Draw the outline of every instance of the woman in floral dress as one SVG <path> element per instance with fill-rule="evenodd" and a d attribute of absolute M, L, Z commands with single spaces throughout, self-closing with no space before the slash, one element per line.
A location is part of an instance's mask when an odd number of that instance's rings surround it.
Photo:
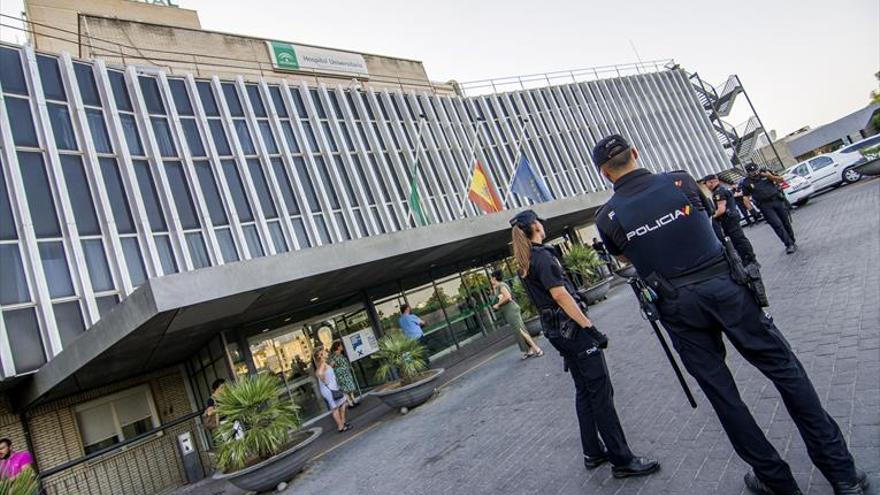
<path fill-rule="evenodd" d="M 328 362 L 334 368 L 340 390 L 344 393 L 349 407 L 356 407 L 355 393 L 357 392 L 357 387 L 351 365 L 345 354 L 343 345 L 341 341 L 335 341 L 332 345 Z"/>

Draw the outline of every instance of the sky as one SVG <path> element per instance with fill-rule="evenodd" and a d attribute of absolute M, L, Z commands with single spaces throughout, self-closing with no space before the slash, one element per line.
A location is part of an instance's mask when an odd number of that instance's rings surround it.
<path fill-rule="evenodd" d="M 880 70 L 880 0 L 800 0 L 794 3 L 775 0 L 738 0 L 725 2 L 632 0 L 616 1 L 572 0 L 444 0 L 366 0 L 278 1 L 176 0 L 181 7 L 198 10 L 203 28 L 207 29 L 422 60 L 431 79 L 465 81 L 670 58 L 714 85 L 723 83 L 730 74 L 738 74 L 766 127 L 783 135 L 807 125 L 814 127 L 836 119 L 867 105 L 870 91 L 879 88 L 874 73 Z M 2 14 L 19 15 L 22 0 L 1 0 Z M 744 98 L 728 120 L 736 126 L 748 117 Z M 2 27 L 0 39 L 24 41 L 17 32 Z"/>

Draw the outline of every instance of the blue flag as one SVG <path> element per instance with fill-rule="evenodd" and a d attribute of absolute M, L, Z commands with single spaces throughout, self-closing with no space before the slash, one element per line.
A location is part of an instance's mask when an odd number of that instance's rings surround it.
<path fill-rule="evenodd" d="M 523 197 L 526 197 L 537 203 L 549 201 L 554 199 L 551 193 L 542 179 L 534 170 L 527 159 L 526 155 L 522 155 L 511 183 L 511 191 Z"/>

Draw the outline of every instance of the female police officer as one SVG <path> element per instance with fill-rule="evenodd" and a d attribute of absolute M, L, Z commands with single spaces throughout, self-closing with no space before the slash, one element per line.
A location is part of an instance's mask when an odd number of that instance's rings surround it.
<path fill-rule="evenodd" d="M 531 300 L 540 311 L 545 334 L 553 345 L 562 355 L 575 383 L 576 393 L 576 405 L 586 469 L 592 469 L 610 460 L 613 476 L 618 478 L 647 475 L 659 470 L 659 463 L 654 460 L 634 456 L 628 446 L 613 403 L 613 392 L 602 350 L 607 344 L 607 338 L 598 332 L 576 302 L 577 293 L 565 274 L 553 248 L 542 246 L 545 236 L 543 224 L 532 210 L 526 210 L 511 220 L 513 252 L 519 268 L 519 273 Z"/>

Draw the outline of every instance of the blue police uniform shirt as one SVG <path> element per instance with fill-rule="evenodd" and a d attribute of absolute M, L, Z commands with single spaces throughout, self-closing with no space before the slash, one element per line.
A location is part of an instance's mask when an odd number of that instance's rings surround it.
<path fill-rule="evenodd" d="M 741 183 L 741 187 L 744 196 L 750 196 L 759 203 L 769 203 L 775 201 L 781 201 L 783 198 L 780 188 L 766 177 L 754 177 L 748 176 Z"/>
<path fill-rule="evenodd" d="M 723 185 L 719 185 L 711 192 L 717 208 L 718 203 L 725 201 L 726 203 L 726 212 L 720 219 L 725 220 L 730 219 L 734 219 L 738 220 L 740 218 L 737 210 L 734 196 L 732 191 Z"/>
<path fill-rule="evenodd" d="M 597 212 L 596 225 L 608 251 L 615 255 L 626 255 L 644 278 L 654 272 L 669 278 L 710 266 L 723 259 L 723 248 L 715 234 L 708 213 L 714 209 L 710 199 L 704 196 L 694 180 L 687 172 L 680 171 L 656 175 L 644 169 L 638 169 L 620 178 L 614 185 L 614 196 Z"/>
<path fill-rule="evenodd" d="M 399 325 L 403 333 L 408 337 L 415 340 L 421 338 L 424 334 L 420 324 L 419 323 L 420 319 L 415 315 L 410 313 L 411 314 L 403 314 L 399 319 Z"/>
<path fill-rule="evenodd" d="M 530 265 L 528 275 L 522 279 L 527 286 L 527 291 L 532 298 L 535 305 L 539 310 L 546 309 L 554 309 L 558 306 L 550 293 L 550 288 L 564 286 L 573 297 L 577 298 L 574 286 L 566 275 L 563 267 L 552 246 L 533 244 L 530 256 Z"/>

